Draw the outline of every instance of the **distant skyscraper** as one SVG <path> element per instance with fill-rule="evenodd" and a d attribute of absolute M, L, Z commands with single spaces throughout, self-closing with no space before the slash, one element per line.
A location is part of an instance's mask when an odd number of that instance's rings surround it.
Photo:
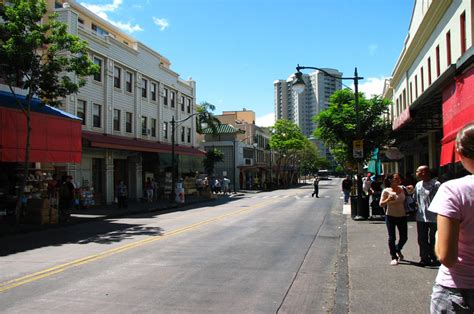
<path fill-rule="evenodd" d="M 274 82 L 274 93 L 275 119 L 287 119 L 297 123 L 305 136 L 310 137 L 316 128 L 316 124 L 312 120 L 313 117 L 328 107 L 329 101 L 329 97 L 336 91 L 342 88 L 341 80 L 330 76 L 321 71 L 317 70 L 309 74 L 303 74 L 303 79 L 306 83 L 306 87 L 303 93 L 298 94 L 293 90 L 292 85 L 294 74 L 290 76 L 287 80 L 278 80 Z M 342 77 L 342 73 L 335 69 L 323 68 L 323 70 L 337 77 Z"/>
<path fill-rule="evenodd" d="M 331 161 L 333 160 L 327 148 L 319 141 L 313 138 L 313 133 L 317 126 L 313 121 L 313 117 L 328 107 L 329 103 L 329 98 L 333 93 L 342 88 L 341 80 L 330 76 L 321 71 L 317 70 L 309 74 L 303 74 L 302 77 L 306 85 L 304 92 L 298 95 L 293 89 L 292 85 L 294 78 L 294 73 L 286 80 L 278 80 L 274 82 L 274 93 L 275 119 L 285 119 L 293 121 L 301 128 L 302 132 L 306 137 L 310 138 L 312 143 L 316 145 L 321 153 Z M 336 77 L 342 77 L 342 73 L 335 69 L 323 68 L 323 70 Z"/>

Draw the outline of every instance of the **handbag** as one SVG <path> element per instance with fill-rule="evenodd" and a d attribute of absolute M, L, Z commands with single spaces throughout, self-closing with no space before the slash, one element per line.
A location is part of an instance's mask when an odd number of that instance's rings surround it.
<path fill-rule="evenodd" d="M 405 211 L 407 215 L 409 215 L 415 213 L 417 210 L 417 205 L 412 195 L 408 194 L 407 188 L 403 186 L 402 188 L 403 188 L 405 195 L 405 201 L 404 203 L 405 207 Z"/>

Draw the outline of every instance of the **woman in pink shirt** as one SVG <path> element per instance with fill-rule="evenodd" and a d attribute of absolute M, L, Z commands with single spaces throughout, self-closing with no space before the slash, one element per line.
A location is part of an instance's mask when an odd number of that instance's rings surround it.
<path fill-rule="evenodd" d="M 436 195 L 430 205 L 429 210 L 438 214 L 437 219 L 437 231 L 435 247 L 435 252 L 441 264 L 435 282 L 431 299 L 431 313 L 474 313 L 474 174 L 474 123 L 469 123 L 458 132 L 456 140 L 456 149 L 461 159 L 462 166 L 472 174 L 461 178 L 449 181 L 441 185 Z"/>

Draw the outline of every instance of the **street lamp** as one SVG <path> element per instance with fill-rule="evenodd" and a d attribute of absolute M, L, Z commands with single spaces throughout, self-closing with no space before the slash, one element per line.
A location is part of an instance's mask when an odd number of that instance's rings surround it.
<path fill-rule="evenodd" d="M 175 130 L 177 125 L 184 122 L 197 115 L 201 113 L 199 112 L 195 112 L 184 119 L 176 121 L 173 115 L 171 122 L 171 145 L 172 147 L 171 152 L 171 156 L 172 178 L 172 186 L 171 191 L 170 200 L 173 201 L 175 197 L 175 188 L 177 173 L 177 165 L 175 159 Z M 202 129 L 206 128 L 208 126 L 204 124 L 206 123 L 201 123 Z"/>
<path fill-rule="evenodd" d="M 358 76 L 357 68 L 355 68 L 354 75 L 353 77 L 339 77 L 329 73 L 323 69 L 315 67 L 301 66 L 298 64 L 296 68 L 295 79 L 293 83 L 293 90 L 299 94 L 303 92 L 305 88 L 305 83 L 302 77 L 301 70 L 306 69 L 312 69 L 317 70 L 322 72 L 326 75 L 336 79 L 343 80 L 352 80 L 354 83 L 355 105 L 356 117 L 356 139 L 361 141 L 360 125 L 359 106 L 358 81 L 364 78 Z M 362 198 L 361 161 L 362 156 L 356 156 L 357 162 L 357 181 L 356 179 L 357 187 L 357 214 L 354 218 L 354 220 L 362 220 L 366 218 L 359 215 L 363 202 Z"/>

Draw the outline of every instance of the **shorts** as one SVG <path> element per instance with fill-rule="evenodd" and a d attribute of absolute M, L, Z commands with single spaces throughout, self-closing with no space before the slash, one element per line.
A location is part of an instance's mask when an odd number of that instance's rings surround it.
<path fill-rule="evenodd" d="M 445 287 L 435 283 L 431 297 L 430 313 L 474 313 L 474 289 L 467 289 L 451 288 Z"/>

